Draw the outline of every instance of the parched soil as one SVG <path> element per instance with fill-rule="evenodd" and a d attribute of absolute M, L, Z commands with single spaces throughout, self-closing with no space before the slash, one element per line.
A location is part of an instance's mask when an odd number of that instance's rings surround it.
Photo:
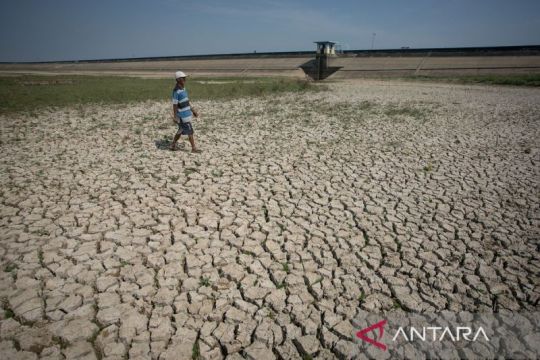
<path fill-rule="evenodd" d="M 540 146 L 540 90 L 534 89 L 376 81 L 331 82 L 329 91 L 220 102 L 192 100 L 203 116 L 193 124 L 201 154 L 191 154 L 185 138 L 179 151 L 166 150 L 175 131 L 168 101 L 116 106 L 83 106 L 67 109 L 35 109 L 33 114 L 1 116 L 0 198 L 0 294 L 3 310 L 0 314 L 0 353 L 2 358 L 97 358 L 207 359 L 348 358 L 356 349 L 352 320 L 360 310 L 376 313 L 462 311 L 538 311 L 540 294 L 539 212 Z"/>

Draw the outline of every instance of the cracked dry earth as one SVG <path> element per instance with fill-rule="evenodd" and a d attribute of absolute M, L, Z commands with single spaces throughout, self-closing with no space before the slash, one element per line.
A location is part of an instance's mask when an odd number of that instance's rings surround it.
<path fill-rule="evenodd" d="M 193 125 L 202 154 L 190 154 L 187 144 L 179 152 L 164 151 L 175 130 L 170 119 L 170 105 L 167 101 L 123 106 L 90 106 L 56 110 L 38 109 L 34 115 L 2 115 L 1 171 L 0 294 L 2 300 L 0 352 L 3 359 L 191 359 L 250 359 L 349 358 L 357 355 L 352 320 L 357 312 L 520 311 L 539 310 L 539 137 L 540 91 L 536 89 L 372 81 L 331 83 L 329 91 L 230 101 L 194 101 L 204 116 Z"/>

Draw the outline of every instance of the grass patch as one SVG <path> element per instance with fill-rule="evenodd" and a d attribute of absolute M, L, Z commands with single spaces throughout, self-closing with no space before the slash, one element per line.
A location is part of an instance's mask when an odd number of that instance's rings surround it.
<path fill-rule="evenodd" d="M 395 310 L 404 310 L 403 306 L 401 304 L 397 299 L 393 299 L 393 303 L 392 308 Z"/>
<path fill-rule="evenodd" d="M 195 173 L 199 171 L 195 168 L 189 167 L 184 169 L 184 174 L 187 176 L 193 173 Z"/>
<path fill-rule="evenodd" d="M 58 344 L 61 349 L 65 349 L 70 346 L 70 343 L 67 341 L 59 337 L 53 336 L 52 339 L 54 343 Z"/>
<path fill-rule="evenodd" d="M 431 163 L 427 164 L 427 165 L 423 167 L 423 171 L 428 172 L 432 171 L 433 169 L 433 167 Z"/>
<path fill-rule="evenodd" d="M 10 309 L 9 308 L 4 310 L 4 315 L 5 319 L 9 319 L 14 317 L 15 313 L 14 315 L 14 312 Z"/>
<path fill-rule="evenodd" d="M 218 169 L 213 169 L 211 172 L 212 176 L 215 177 L 222 177 L 223 173 L 224 172 Z"/>
<path fill-rule="evenodd" d="M 121 260 L 120 263 L 120 267 L 124 267 L 130 264 L 128 263 L 130 262 L 124 261 L 126 260 Z"/>
<path fill-rule="evenodd" d="M 252 257 L 256 257 L 256 254 L 251 251 L 245 250 L 241 250 L 241 253 L 244 255 L 250 256 Z"/>
<path fill-rule="evenodd" d="M 411 117 L 415 119 L 425 119 L 426 116 L 428 111 L 425 109 L 420 109 L 412 107 L 403 107 L 391 106 L 384 111 L 385 115 L 386 115 L 390 117 L 402 116 L 406 116 Z"/>
<path fill-rule="evenodd" d="M 365 293 L 363 292 L 365 291 L 361 291 L 360 295 L 358 296 L 358 300 L 360 304 L 363 303 L 366 297 Z"/>
<path fill-rule="evenodd" d="M 90 338 L 88 339 L 90 343 L 94 345 L 98 336 L 100 332 L 100 330 L 98 329 L 96 330 L 95 330 Z M 98 325 L 97 323 L 96 325 Z"/>
<path fill-rule="evenodd" d="M 78 105 L 82 106 L 92 104 L 124 104 L 140 102 L 151 100 L 169 100 L 175 84 L 174 80 L 168 79 L 147 79 L 131 77 L 107 76 L 83 76 L 71 75 L 49 76 L 33 76 L 26 75 L 13 77 L 0 77 L 0 114 L 20 111 L 29 112 L 45 107 L 64 107 Z M 231 99 L 243 97 L 255 97 L 284 92 L 320 91 L 325 88 L 316 86 L 307 81 L 298 79 L 267 77 L 269 78 L 212 78 L 211 82 L 189 78 L 186 86 L 193 101 L 209 99 Z"/>
<path fill-rule="evenodd" d="M 199 285 L 202 286 L 209 287 L 211 285 L 210 280 L 208 277 L 200 277 Z"/>
<path fill-rule="evenodd" d="M 342 122 L 360 121 L 363 115 L 372 113 L 376 108 L 376 103 L 369 101 L 363 101 L 359 103 L 336 103 L 332 104 L 328 103 L 312 102 L 306 102 L 303 108 L 299 111 L 298 115 L 304 117 L 306 113 L 305 108 L 312 109 L 317 109 L 317 114 L 323 114 L 330 117 L 337 117 Z"/>
<path fill-rule="evenodd" d="M 12 272 L 18 269 L 18 265 L 14 263 L 9 263 L 11 264 L 6 265 L 4 269 L 4 272 Z"/>
<path fill-rule="evenodd" d="M 197 341 L 193 344 L 192 351 L 192 360 L 197 360 L 201 359 L 200 349 L 199 345 L 199 341 L 197 338 Z"/>
<path fill-rule="evenodd" d="M 540 74 L 527 74 L 523 75 L 489 75 L 467 76 L 440 77 L 434 76 L 414 76 L 403 78 L 407 80 L 454 83 L 463 84 L 477 84 L 500 85 L 525 86 L 538 87 L 540 86 Z"/>
<path fill-rule="evenodd" d="M 290 272 L 289 264 L 285 262 L 283 263 L 282 264 L 283 271 L 285 271 L 288 275 Z"/>

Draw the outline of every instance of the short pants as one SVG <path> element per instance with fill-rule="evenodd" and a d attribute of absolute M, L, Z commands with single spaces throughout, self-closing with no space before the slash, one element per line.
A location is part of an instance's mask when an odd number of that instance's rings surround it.
<path fill-rule="evenodd" d="M 177 122 L 178 124 L 178 128 L 177 135 L 191 135 L 194 133 L 191 122 L 189 122 L 183 123 L 179 118 Z"/>

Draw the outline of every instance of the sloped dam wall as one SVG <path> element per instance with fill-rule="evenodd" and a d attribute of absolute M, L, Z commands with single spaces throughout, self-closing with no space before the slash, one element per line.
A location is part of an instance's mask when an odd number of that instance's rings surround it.
<path fill-rule="evenodd" d="M 516 47 L 470 48 L 378 50 L 374 51 L 349 51 L 334 57 L 329 58 L 328 65 L 336 70 L 328 78 L 341 79 L 380 76 L 398 76 L 421 75 L 440 76 L 502 74 L 523 74 L 540 73 L 540 46 L 521 46 Z M 315 58 L 314 52 L 287 52 L 285 53 L 262 53 L 150 58 L 52 62 L 40 63 L 0 63 L 0 74 L 95 74 L 132 75 L 168 77 L 178 69 L 194 75 L 207 76 L 285 76 L 306 77 L 305 70 Z"/>

